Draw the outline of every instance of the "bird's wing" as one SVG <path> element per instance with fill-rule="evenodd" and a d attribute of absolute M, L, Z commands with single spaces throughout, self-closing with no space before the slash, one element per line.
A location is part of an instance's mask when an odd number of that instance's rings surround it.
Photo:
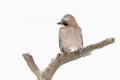
<path fill-rule="evenodd" d="M 82 43 L 83 46 L 83 41 L 82 32 L 81 28 L 78 26 L 79 30 L 78 28 L 79 32 L 79 33 Z"/>
<path fill-rule="evenodd" d="M 63 52 L 64 52 L 63 48 L 63 44 L 61 38 L 59 38 L 59 47 L 62 53 Z"/>

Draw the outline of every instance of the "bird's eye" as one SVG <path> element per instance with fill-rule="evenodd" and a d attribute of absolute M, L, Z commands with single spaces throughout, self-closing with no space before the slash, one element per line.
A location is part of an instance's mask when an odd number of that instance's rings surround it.
<path fill-rule="evenodd" d="M 63 25 L 67 26 L 68 25 L 68 21 L 63 21 Z"/>

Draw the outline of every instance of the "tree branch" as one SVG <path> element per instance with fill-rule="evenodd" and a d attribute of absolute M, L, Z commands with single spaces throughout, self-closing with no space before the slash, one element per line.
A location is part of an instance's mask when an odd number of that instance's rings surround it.
<path fill-rule="evenodd" d="M 114 42 L 114 38 L 110 38 L 105 40 L 104 40 L 98 43 L 90 45 L 86 47 L 79 52 L 74 52 L 69 54 L 61 53 L 63 54 L 58 54 L 56 58 L 51 62 L 45 70 L 43 74 L 46 78 L 47 80 L 51 80 L 54 74 L 58 68 L 62 65 L 66 63 L 77 59 L 81 57 L 86 57 L 84 56 L 90 55 L 90 52 L 97 49 L 101 48 L 108 45 L 109 44 L 113 43 Z"/>
<path fill-rule="evenodd" d="M 38 80 L 40 80 L 42 74 L 37 66 L 34 61 L 33 57 L 27 53 L 26 53 L 24 54 L 23 55 L 23 56 L 25 60 L 27 63 L 27 64 L 33 73 L 37 76 Z"/>
<path fill-rule="evenodd" d="M 90 53 L 90 52 L 97 49 L 104 47 L 114 42 L 114 38 L 108 38 L 110 39 L 106 39 L 102 41 L 95 44 L 92 44 L 82 49 L 81 51 L 69 53 L 70 54 L 62 53 L 61 54 L 59 53 L 55 59 L 51 61 L 51 62 L 43 72 L 43 73 L 39 71 L 39 70 L 33 59 L 33 57 L 27 53 L 28 54 L 23 54 L 23 56 L 32 72 L 37 76 L 38 80 L 51 80 L 54 74 L 57 70 L 59 67 L 68 62 L 75 60 L 79 58 L 84 57 L 91 54 Z"/>

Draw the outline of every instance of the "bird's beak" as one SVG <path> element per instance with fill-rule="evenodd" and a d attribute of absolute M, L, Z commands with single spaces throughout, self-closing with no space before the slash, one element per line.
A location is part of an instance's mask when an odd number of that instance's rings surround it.
<path fill-rule="evenodd" d="M 61 21 L 56 24 L 61 25 L 64 23 Z"/>

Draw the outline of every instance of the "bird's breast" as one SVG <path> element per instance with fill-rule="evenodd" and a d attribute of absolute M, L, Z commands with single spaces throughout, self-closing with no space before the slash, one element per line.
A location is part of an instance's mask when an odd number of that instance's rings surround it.
<path fill-rule="evenodd" d="M 62 41 L 64 47 L 67 48 L 71 48 L 80 47 L 81 43 L 80 41 L 81 41 L 79 34 L 78 36 L 77 33 L 76 28 L 75 30 L 72 26 L 72 28 L 66 28 L 62 29 L 60 33 L 60 37 Z"/>

